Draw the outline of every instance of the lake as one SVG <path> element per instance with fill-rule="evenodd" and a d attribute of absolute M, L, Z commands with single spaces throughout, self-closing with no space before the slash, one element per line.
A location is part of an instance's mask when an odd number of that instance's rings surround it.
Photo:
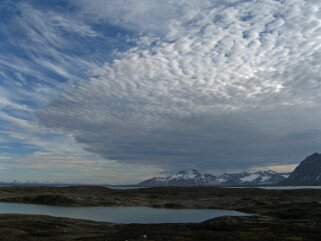
<path fill-rule="evenodd" d="M 321 186 L 238 186 L 234 187 L 232 186 L 228 187 L 224 186 L 213 186 L 211 187 L 228 188 L 257 188 L 271 190 L 286 190 L 305 189 L 321 189 Z M 148 188 L 150 187 L 132 186 L 105 186 L 111 189 L 135 189 Z M 210 187 L 212 186 L 208 186 L 206 187 Z"/>
<path fill-rule="evenodd" d="M 264 187 L 257 187 L 259 188 L 269 190 L 288 190 L 305 189 L 321 189 L 321 186 L 268 186 Z"/>
<path fill-rule="evenodd" d="M 107 185 L 105 185 L 103 186 L 111 189 L 121 190 L 134 189 L 140 189 L 147 188 L 149 187 L 137 186 L 116 186 L 118 185 L 113 186 Z"/>
<path fill-rule="evenodd" d="M 79 219 L 117 223 L 123 224 L 134 223 L 139 223 L 143 224 L 152 223 L 196 223 L 217 217 L 226 216 L 248 216 L 248 214 L 236 211 L 230 210 L 200 209 L 168 209 L 160 208 L 138 207 L 64 207 L 43 205 L 31 204 L 7 203 L 0 202 L 0 214 L 23 214 L 46 215 Z"/>

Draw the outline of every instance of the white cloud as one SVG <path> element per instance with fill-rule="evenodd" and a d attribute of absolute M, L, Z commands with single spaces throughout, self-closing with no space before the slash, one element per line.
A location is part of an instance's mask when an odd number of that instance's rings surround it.
<path fill-rule="evenodd" d="M 92 21 L 102 21 L 137 32 L 150 32 L 159 34 L 163 34 L 168 31 L 169 26 L 172 20 L 187 14 L 191 14 L 191 10 L 195 9 L 194 13 L 198 11 L 203 7 L 207 5 L 209 1 L 189 0 L 141 0 L 137 1 L 129 0 L 95 0 L 91 1 L 81 0 L 71 0 L 72 3 L 79 7 L 83 16 L 84 17 Z"/>
<path fill-rule="evenodd" d="M 40 122 L 49 127 L 59 128 L 73 134 L 77 141 L 85 145 L 85 149 L 108 158 L 128 162 L 156 163 L 160 165 L 184 166 L 188 165 L 201 166 L 247 165 L 251 166 L 274 158 L 284 163 L 295 156 L 302 157 L 320 145 L 321 138 L 310 134 L 310 129 L 321 129 L 321 114 L 318 105 L 321 99 L 320 59 L 321 51 L 320 33 L 321 29 L 320 10 L 320 1 L 284 1 L 263 0 L 257 1 L 194 1 L 190 4 L 186 1 L 160 3 L 155 1 L 126 1 L 122 4 L 115 1 L 80 1 L 86 13 L 95 12 L 97 16 L 132 29 L 142 29 L 146 34 L 137 41 L 137 46 L 119 55 L 117 59 L 93 70 L 90 81 L 68 90 L 61 96 L 39 112 Z M 163 16 L 153 14 L 156 10 L 167 13 L 165 23 Z M 301 133 L 301 138 L 293 137 L 293 133 Z M 139 7 L 130 11 L 132 4 Z M 163 23 L 157 29 L 158 21 Z"/>
<path fill-rule="evenodd" d="M 0 167 L 9 171 L 1 174 L 1 180 L 16 179 L 18 175 L 22 179 L 58 180 L 60 173 L 62 181 L 79 181 L 96 183 L 109 181 L 113 183 L 128 182 L 134 182 L 139 180 L 143 169 L 138 165 L 123 165 L 111 160 L 105 160 L 83 150 L 81 145 L 75 142 L 72 135 L 68 135 L 39 126 L 34 117 L 35 111 L 52 100 L 61 91 L 77 82 L 86 81 L 86 71 L 95 66 L 99 59 L 98 53 L 89 48 L 96 48 L 101 52 L 111 54 L 108 49 L 99 50 L 101 42 L 112 45 L 112 41 L 93 29 L 79 14 L 66 11 L 59 12 L 49 7 L 39 7 L 34 3 L 28 1 L 12 3 L 8 2 L 0 4 L 0 11 L 4 11 L 9 16 L 4 16 L 5 22 L 0 31 L 1 42 L 0 47 L 0 124 L 1 146 L 5 147 L 0 154 Z M 122 168 L 133 171 L 132 175 L 124 177 L 118 174 Z M 153 166 L 145 166 L 152 174 L 160 169 Z M 118 43 L 118 37 L 114 36 L 113 41 Z"/>

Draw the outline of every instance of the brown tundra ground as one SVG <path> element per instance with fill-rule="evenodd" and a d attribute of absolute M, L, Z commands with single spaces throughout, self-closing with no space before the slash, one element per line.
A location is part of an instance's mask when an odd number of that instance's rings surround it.
<path fill-rule="evenodd" d="M 76 186 L 74 187 L 0 187 L 0 201 L 68 206 L 139 206 L 175 208 L 196 208 L 229 209 L 251 213 L 257 215 L 246 217 L 220 217 L 197 224 L 117 224 L 35 215 L 0 215 L 0 240 L 8 241 L 12 240 L 35 241 L 75 240 L 79 241 L 132 240 L 217 240 L 232 241 L 243 240 L 249 241 L 268 240 L 275 241 L 292 240 L 321 241 L 321 190 L 306 189 L 302 190 L 266 190 L 254 188 L 226 188 L 204 187 L 163 187 L 140 189 L 118 190 L 95 186 Z"/>

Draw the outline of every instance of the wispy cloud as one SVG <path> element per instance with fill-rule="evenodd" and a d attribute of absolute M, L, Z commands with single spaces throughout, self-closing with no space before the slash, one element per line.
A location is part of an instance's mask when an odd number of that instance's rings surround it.
<path fill-rule="evenodd" d="M 88 80 L 87 71 L 94 67 L 101 59 L 108 60 L 113 53 L 108 48 L 116 48 L 120 45 L 118 36 L 112 38 L 94 30 L 81 16 L 68 10 L 58 11 L 47 6 L 39 6 L 30 1 L 18 1 L 14 3 L 8 1 L 0 3 L 0 17 L 4 24 L 0 31 L 0 124 L 1 146 L 0 153 L 1 165 L 7 172 L 3 174 L 1 179 L 16 179 L 15 175 L 24 178 L 34 175 L 35 180 L 41 175 L 30 170 L 40 168 L 44 168 L 44 173 L 48 173 L 51 179 L 65 168 L 68 174 L 76 166 L 81 170 L 88 170 L 89 163 L 94 163 L 95 156 L 84 151 L 79 144 L 75 142 L 71 135 L 55 131 L 39 126 L 35 117 L 35 113 L 39 107 L 46 105 L 62 91 L 69 86 L 79 82 Z M 107 44 L 104 58 L 101 52 L 91 51 L 90 43 L 95 43 L 95 48 Z M 91 173 L 92 182 L 98 174 Z M 25 169 L 26 173 L 19 173 L 19 169 Z"/>
<path fill-rule="evenodd" d="M 162 35 L 167 33 L 174 19 L 179 19 L 190 14 L 195 14 L 203 8 L 208 6 L 209 1 L 189 0 L 180 0 L 176 1 L 170 0 L 164 0 L 160 1 L 156 0 L 141 0 L 137 1 L 129 0 L 95 0 L 91 1 L 81 0 L 72 0 L 71 2 L 80 9 L 80 13 L 82 16 L 90 21 L 99 22 L 103 21 L 113 25 L 120 26 L 133 31 L 146 34 L 153 34 Z"/>

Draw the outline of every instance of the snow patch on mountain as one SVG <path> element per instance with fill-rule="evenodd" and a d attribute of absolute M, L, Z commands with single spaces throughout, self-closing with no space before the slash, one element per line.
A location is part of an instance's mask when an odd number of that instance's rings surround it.
<path fill-rule="evenodd" d="M 242 178 L 240 178 L 241 182 L 251 182 L 258 178 L 260 176 L 257 174 L 253 174 L 255 173 L 251 174 L 248 176 L 246 176 Z"/>

